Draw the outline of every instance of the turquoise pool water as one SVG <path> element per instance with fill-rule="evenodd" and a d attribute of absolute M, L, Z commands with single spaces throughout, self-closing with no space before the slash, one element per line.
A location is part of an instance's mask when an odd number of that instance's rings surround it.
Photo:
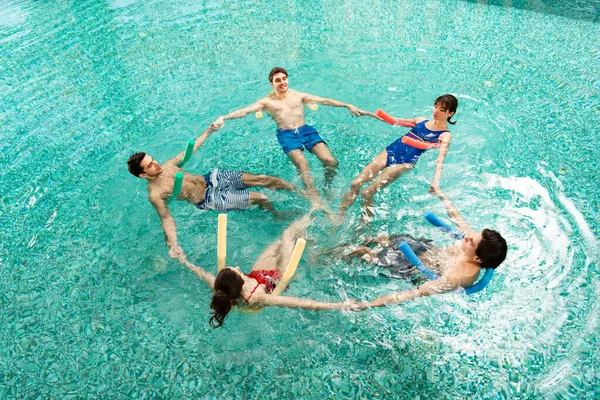
<path fill-rule="evenodd" d="M 520 398 L 592 398 L 600 396 L 599 284 L 598 277 L 599 221 L 600 33 L 593 1 L 562 13 L 555 1 L 540 12 L 521 2 L 514 8 L 451 0 L 389 2 L 332 1 L 262 2 L 113 1 L 47 2 L 0 0 L 0 176 L 2 200 L 0 204 L 0 398 Z M 147 200 L 145 184 L 129 175 L 124 165 L 129 154 L 143 149 L 164 162 L 216 118 L 271 91 L 265 76 L 275 64 L 289 69 L 291 87 L 401 116 L 429 116 L 433 100 L 442 93 L 455 93 L 460 101 L 452 143 L 441 184 L 473 226 L 498 228 L 510 242 L 509 256 L 486 291 L 472 299 L 450 294 L 358 314 L 267 309 L 256 315 L 232 314 L 220 330 L 208 327 L 209 288 L 168 256 L 157 216 Z M 327 219 L 318 215 L 308 234 L 309 244 L 289 295 L 334 301 L 347 298 L 367 299 L 408 287 L 406 282 L 386 279 L 364 264 L 328 260 L 319 253 L 343 241 L 353 241 L 359 209 L 355 204 L 337 236 L 330 236 Z M 218 166 L 274 174 L 296 181 L 294 169 L 276 143 L 272 121 L 251 117 L 227 123 L 185 167 L 196 174 Z M 308 114 L 342 164 L 332 190 L 333 208 L 351 180 L 381 149 L 403 132 L 371 119 L 351 119 L 346 110 L 324 107 Z M 436 155 L 424 155 L 415 169 L 376 197 L 379 215 L 363 234 L 410 232 L 446 243 L 450 240 L 423 222 L 422 213 L 429 210 L 443 215 L 441 204 L 427 193 Z M 255 209 L 229 215 L 228 261 L 246 270 L 266 245 L 278 237 L 287 224 Z M 203 213 L 184 204 L 171 204 L 183 248 L 196 264 L 214 270 L 217 213 Z M 303 212 L 309 205 L 289 193 L 269 193 L 278 208 Z M 318 184 L 323 181 L 319 164 L 310 160 Z"/>

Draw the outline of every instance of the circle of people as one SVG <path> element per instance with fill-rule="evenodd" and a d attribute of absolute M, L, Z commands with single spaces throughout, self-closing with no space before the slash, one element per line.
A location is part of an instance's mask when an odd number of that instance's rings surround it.
<path fill-rule="evenodd" d="M 452 137 L 448 127 L 457 109 L 458 101 L 452 94 L 442 95 L 435 100 L 431 120 L 421 117 L 393 121 L 399 125 L 412 128 L 379 153 L 352 182 L 342 199 L 337 214 L 327 209 L 316 188 L 303 149 L 316 156 L 323 165 L 325 186 L 332 185 L 338 162 L 316 129 L 305 124 L 304 105 L 316 110 L 316 104 L 348 108 L 353 117 L 369 116 L 380 119 L 381 114 L 362 110 L 351 104 L 289 89 L 288 74 L 284 68 L 274 67 L 269 74 L 269 81 L 274 91 L 251 105 L 218 118 L 194 141 L 193 152 L 197 151 L 212 132 L 222 128 L 225 120 L 238 119 L 255 112 L 259 118 L 265 110 L 277 124 L 276 136 L 281 148 L 295 166 L 304 186 L 298 193 L 308 198 L 312 205 L 309 212 L 291 224 L 278 240 L 268 246 L 257 259 L 250 273 L 245 274 L 237 267 L 224 267 L 216 276 L 189 262 L 178 242 L 175 222 L 166 203 L 173 196 L 175 174 L 183 172 L 184 177 L 177 200 L 184 200 L 203 210 L 243 210 L 253 205 L 277 214 L 267 195 L 248 189 L 252 187 L 264 187 L 274 190 L 297 190 L 294 185 L 278 177 L 237 171 L 215 169 L 204 175 L 194 175 L 183 171 L 180 166 L 184 160 L 184 152 L 162 164 L 144 152 L 134 153 L 127 162 L 130 173 L 147 181 L 149 200 L 159 214 L 170 256 L 177 259 L 208 284 L 214 291 L 210 306 L 213 311 L 208 323 L 214 328 L 220 327 L 233 307 L 259 308 L 269 306 L 324 310 L 339 310 L 360 311 L 368 308 L 403 303 L 414 298 L 447 292 L 472 285 L 477 281 L 481 269 L 497 268 L 506 258 L 507 245 L 500 233 L 491 229 L 473 230 L 441 190 L 440 185 L 443 164 Z M 342 223 L 346 211 L 360 195 L 362 199 L 362 220 L 367 223 L 374 214 L 373 196 L 414 167 L 421 154 L 429 148 L 439 148 L 430 192 L 442 200 L 448 214 L 465 238 L 446 248 L 433 247 L 430 240 L 418 239 L 406 234 L 378 236 L 350 249 L 333 249 L 330 254 L 345 257 L 355 257 L 378 266 L 390 277 L 410 280 L 413 284 L 410 289 L 393 293 L 368 301 L 347 300 L 338 302 L 327 302 L 273 294 L 291 257 L 296 240 L 303 238 L 315 211 L 323 209 L 336 224 Z M 435 280 L 425 280 L 400 251 L 397 244 L 407 242 L 427 267 L 440 277 Z"/>

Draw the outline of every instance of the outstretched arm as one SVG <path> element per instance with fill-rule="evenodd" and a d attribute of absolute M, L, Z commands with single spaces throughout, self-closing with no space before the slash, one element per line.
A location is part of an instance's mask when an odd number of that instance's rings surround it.
<path fill-rule="evenodd" d="M 212 125 L 213 129 L 216 130 L 224 125 L 224 120 L 236 119 L 241 118 L 251 113 L 261 111 L 264 109 L 264 100 L 262 99 L 249 106 L 232 112 L 224 116 L 218 117 Z"/>
<path fill-rule="evenodd" d="M 300 298 L 287 296 L 276 296 L 267 294 L 263 294 L 256 298 L 255 303 L 260 306 L 270 306 L 292 308 L 296 308 L 316 310 L 346 310 L 359 311 L 362 309 L 366 308 L 366 306 L 361 307 L 356 301 L 351 301 L 332 303 L 314 301 L 314 300 Z"/>
<path fill-rule="evenodd" d="M 376 113 L 366 113 L 364 114 L 381 120 L 392 125 L 398 125 L 411 128 L 417 124 L 427 119 L 420 117 L 410 119 L 400 118 L 396 118 L 386 113 L 382 110 L 378 109 Z"/>
<path fill-rule="evenodd" d="M 209 287 L 214 290 L 214 286 L 215 276 L 212 274 L 207 272 L 203 269 L 191 263 L 183 256 L 178 258 L 179 261 L 187 267 L 195 274 L 206 282 Z"/>
<path fill-rule="evenodd" d="M 161 223 L 166 239 L 166 244 L 170 249 L 169 254 L 172 258 L 176 258 L 198 276 L 206 282 L 211 289 L 214 289 L 214 283 L 215 277 L 203 269 L 188 262 L 182 248 L 177 243 L 177 235 L 175 222 L 164 200 L 157 198 L 151 198 L 150 201 L 156 209 L 161 219 Z"/>
<path fill-rule="evenodd" d="M 472 227 L 466 222 L 461 214 L 441 190 L 439 187 L 432 189 L 430 187 L 430 191 L 435 195 L 441 199 L 443 203 L 446 208 L 448 216 L 455 222 L 459 229 L 462 233 L 467 234 L 473 231 Z"/>
<path fill-rule="evenodd" d="M 401 304 L 418 297 L 428 296 L 448 292 L 457 289 L 459 286 L 457 282 L 442 277 L 434 281 L 429 281 L 420 286 L 410 290 L 405 290 L 380 297 L 368 303 L 369 306 L 374 307 L 381 307 L 390 304 Z"/>
<path fill-rule="evenodd" d="M 170 248 L 169 255 L 173 258 L 177 258 L 180 256 L 184 256 L 183 252 L 177 241 L 177 235 L 175 222 L 165 202 L 162 198 L 156 196 L 150 198 L 150 201 L 155 208 L 159 215 L 161 220 L 161 224 L 166 238 L 166 245 Z"/>
<path fill-rule="evenodd" d="M 198 136 L 195 140 L 193 151 L 195 153 L 203 144 L 211 133 L 215 130 L 211 124 L 199 137 Z M 183 159 L 185 154 L 185 151 L 184 151 L 180 153 L 175 157 L 167 161 L 167 163 L 179 164 Z"/>
<path fill-rule="evenodd" d="M 382 119 L 380 117 L 375 114 L 377 113 L 373 113 L 368 111 L 363 111 L 362 114 L 362 116 L 367 116 L 378 119 Z"/>
<path fill-rule="evenodd" d="M 448 150 L 451 139 L 451 135 L 450 132 L 446 132 L 441 135 L 439 139 L 440 145 L 438 156 L 436 162 L 436 166 L 433 179 L 430 187 L 430 191 L 432 192 L 440 188 L 440 182 L 443 166 L 444 160 Z"/>
<path fill-rule="evenodd" d="M 357 116 L 367 115 L 367 112 L 359 109 L 355 106 L 351 104 L 341 102 L 336 100 L 324 98 L 306 93 L 300 93 L 302 100 L 304 104 L 311 103 L 317 103 L 329 106 L 340 107 L 344 107 L 348 108 L 351 114 Z"/>

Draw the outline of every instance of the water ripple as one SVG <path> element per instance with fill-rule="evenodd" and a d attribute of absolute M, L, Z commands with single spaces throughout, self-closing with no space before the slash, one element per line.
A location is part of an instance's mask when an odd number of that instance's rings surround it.
<path fill-rule="evenodd" d="M 598 34 L 591 23 L 468 2 L 441 1 L 440 7 L 416 1 L 371 4 L 298 2 L 263 5 L 247 1 L 190 3 L 185 1 L 44 3 L 12 0 L 0 3 L 0 141 L 0 235 L 0 336 L 0 397 L 163 397 L 290 398 L 416 398 L 597 398 L 599 308 L 598 253 L 600 195 L 597 185 L 599 135 Z M 443 92 L 457 93 L 460 104 L 442 180 L 443 188 L 474 227 L 499 229 L 509 242 L 508 257 L 487 289 L 473 298 L 450 294 L 358 314 L 269 309 L 257 315 L 233 313 L 218 332 L 208 328 L 210 290 L 168 257 L 155 211 L 147 201 L 145 185 L 128 174 L 124 162 L 133 151 L 144 150 L 163 162 L 218 116 L 250 103 L 271 90 L 265 77 L 275 64 L 287 67 L 293 88 L 405 117 L 430 116 L 433 100 Z M 379 214 L 370 226 L 357 233 L 358 204 L 335 236 L 325 216 L 318 215 L 308 233 L 309 245 L 289 295 L 329 301 L 351 298 L 366 299 L 410 287 L 407 282 L 383 278 L 369 265 L 322 256 L 331 247 L 381 233 L 414 233 L 445 245 L 451 240 L 422 221 L 424 210 L 444 214 L 443 206 L 427 192 L 435 166 L 435 152 L 424 154 L 415 169 L 375 196 Z M 185 168 L 195 174 L 222 167 L 278 175 L 299 185 L 296 172 L 276 142 L 273 122 L 249 118 L 231 121 L 207 142 Z M 350 182 L 374 156 L 405 131 L 370 119 L 350 119 L 346 109 L 323 107 L 307 114 L 307 122 L 316 126 L 342 164 L 328 199 L 335 208 Z M 267 243 L 278 237 L 290 221 L 277 221 L 257 209 L 230 214 L 228 259 L 246 271 Z M 195 264 L 213 271 L 217 216 L 172 202 L 181 244 Z M 267 192 L 279 209 L 304 212 L 309 204 L 293 194 Z M 307 157 L 320 187 L 324 171 L 313 157 Z"/>

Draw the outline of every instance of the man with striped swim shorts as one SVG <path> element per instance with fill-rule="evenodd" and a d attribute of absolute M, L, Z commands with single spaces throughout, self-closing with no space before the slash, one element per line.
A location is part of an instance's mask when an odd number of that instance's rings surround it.
<path fill-rule="evenodd" d="M 251 198 L 251 191 L 247 189 L 248 187 L 244 182 L 244 173 L 241 171 L 234 171 L 214 169 L 203 177 L 207 185 L 204 195 L 204 199 L 196 204 L 198 209 L 207 210 L 216 210 L 221 212 L 229 210 L 244 210 L 252 203 Z M 260 201 L 255 199 L 259 206 L 261 205 Z M 263 208 L 266 206 L 263 198 Z"/>
<path fill-rule="evenodd" d="M 203 210 L 216 210 L 220 212 L 231 210 L 243 210 L 252 205 L 256 205 L 265 210 L 274 211 L 272 203 L 264 194 L 248 190 L 249 187 L 257 186 L 278 190 L 294 190 L 294 186 L 280 178 L 272 176 L 251 174 L 240 171 L 232 171 L 216 169 L 205 175 L 193 175 L 185 172 L 178 165 L 184 157 L 184 152 L 169 160 L 161 166 L 148 154 L 140 152 L 131 156 L 127 162 L 130 173 L 147 181 L 149 200 L 159 214 L 170 256 L 176 258 L 183 253 L 177 242 L 176 224 L 167 205 L 167 200 L 171 198 L 174 190 L 174 179 L 177 172 L 184 172 L 184 177 L 180 194 L 177 196 L 177 200 L 184 200 Z M 210 127 L 195 140 L 194 152 L 201 146 L 214 129 Z"/>

